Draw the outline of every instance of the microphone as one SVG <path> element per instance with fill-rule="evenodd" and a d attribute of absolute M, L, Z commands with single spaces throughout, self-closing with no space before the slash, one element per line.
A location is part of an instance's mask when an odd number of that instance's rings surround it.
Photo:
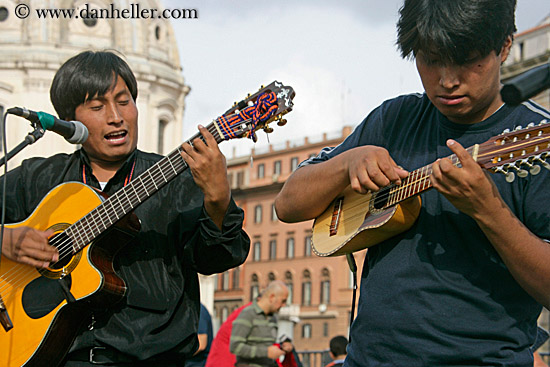
<path fill-rule="evenodd" d="M 501 97 L 505 103 L 514 104 L 518 104 L 524 101 L 550 87 L 550 63 L 548 63 L 543 65 L 533 68 L 509 80 L 507 84 L 505 84 L 501 90 Z"/>
<path fill-rule="evenodd" d="M 32 122 L 40 124 L 43 129 L 52 131 L 64 137 L 69 143 L 78 144 L 84 143 L 88 137 L 88 130 L 84 124 L 78 121 L 65 121 L 57 118 L 50 114 L 43 112 L 37 112 L 29 110 L 25 108 L 14 107 L 7 110 L 7 113 L 22 117 Z"/>

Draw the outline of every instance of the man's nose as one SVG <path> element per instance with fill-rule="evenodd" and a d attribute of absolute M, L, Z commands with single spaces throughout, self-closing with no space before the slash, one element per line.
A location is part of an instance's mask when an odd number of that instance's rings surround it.
<path fill-rule="evenodd" d="M 122 122 L 123 120 L 117 105 L 116 103 L 110 103 L 108 106 L 108 122 L 118 124 Z"/>
<path fill-rule="evenodd" d="M 440 74 L 439 84 L 446 89 L 453 89 L 460 84 L 460 76 L 459 67 L 455 66 L 440 66 L 439 76 Z"/>

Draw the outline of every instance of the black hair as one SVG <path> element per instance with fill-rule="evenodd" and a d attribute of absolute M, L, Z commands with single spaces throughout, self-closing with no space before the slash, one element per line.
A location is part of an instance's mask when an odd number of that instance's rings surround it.
<path fill-rule="evenodd" d="M 348 344 L 348 341 L 346 337 L 342 336 L 336 336 L 331 339 L 329 344 L 330 352 L 335 356 L 343 355 L 347 354 L 346 352 L 346 348 Z"/>
<path fill-rule="evenodd" d="M 403 58 L 414 58 L 419 50 L 438 55 L 442 62 L 460 65 L 464 64 L 473 57 L 485 57 L 494 50 L 499 55 L 508 36 L 512 36 L 516 30 L 515 21 L 515 14 L 516 0 L 405 0 L 399 12 L 400 16 L 397 25 L 397 44 Z"/>
<path fill-rule="evenodd" d="M 119 75 L 124 80 L 135 102 L 137 95 L 137 83 L 134 75 L 127 63 L 117 55 L 109 51 L 85 51 L 66 61 L 59 69 L 54 77 L 50 91 L 50 99 L 59 117 L 63 119 L 71 120 L 75 118 L 75 109 L 81 104 L 96 97 L 100 97 L 113 88 Z"/>

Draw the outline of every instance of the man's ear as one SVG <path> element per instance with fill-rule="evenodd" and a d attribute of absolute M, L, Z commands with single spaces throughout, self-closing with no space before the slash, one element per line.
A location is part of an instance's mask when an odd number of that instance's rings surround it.
<path fill-rule="evenodd" d="M 502 47 L 500 54 L 501 60 L 501 64 L 504 63 L 509 55 L 513 41 L 512 42 L 512 37 L 510 34 L 506 39 Z"/>

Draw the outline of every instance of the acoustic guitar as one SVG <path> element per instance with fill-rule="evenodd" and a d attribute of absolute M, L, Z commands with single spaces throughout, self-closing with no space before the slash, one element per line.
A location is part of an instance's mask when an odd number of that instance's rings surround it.
<path fill-rule="evenodd" d="M 375 245 L 409 229 L 414 223 L 420 212 L 421 202 L 419 194 L 431 188 L 432 165 L 429 164 L 410 173 L 399 185 L 391 184 L 375 192 L 369 192 L 364 195 L 353 191 L 349 185 L 313 223 L 312 247 L 315 254 L 319 256 L 337 256 L 349 254 Z M 529 173 L 535 175 L 539 173 L 542 166 L 550 170 L 550 164 L 545 161 L 550 153 L 550 124 L 545 119 L 537 126 L 531 124 L 526 128 L 519 127 L 513 131 L 505 131 L 481 144 L 477 144 L 466 149 L 481 167 L 490 171 L 505 174 L 508 182 L 514 181 L 515 176 L 526 177 Z M 455 154 L 449 156 L 454 165 L 461 166 Z"/>
<path fill-rule="evenodd" d="M 48 241 L 59 250 L 59 261 L 47 268 L 41 269 L 13 262 L 2 256 L 0 264 L 0 332 L 0 367 L 27 366 L 56 366 L 63 360 L 81 327 L 94 328 L 89 323 L 93 312 L 103 310 L 125 297 L 126 287 L 124 281 L 114 272 L 112 263 L 114 256 L 139 230 L 139 223 L 132 211 L 188 167 L 181 155 L 182 147 L 180 146 L 110 197 L 104 199 L 93 189 L 81 183 L 75 182 L 64 183 L 52 189 L 42 200 L 31 216 L 22 222 L 6 226 L 12 228 L 25 226 L 43 230 L 52 229 L 56 232 Z M 248 137 L 256 141 L 255 131 L 262 129 L 268 133 L 274 130 L 268 124 L 276 120 L 281 127 L 287 122 L 281 117 L 292 110 L 295 93 L 292 88 L 275 81 L 239 102 L 206 127 L 219 143 L 228 139 Z M 189 142 L 197 138 L 205 139 L 197 133 Z"/>

